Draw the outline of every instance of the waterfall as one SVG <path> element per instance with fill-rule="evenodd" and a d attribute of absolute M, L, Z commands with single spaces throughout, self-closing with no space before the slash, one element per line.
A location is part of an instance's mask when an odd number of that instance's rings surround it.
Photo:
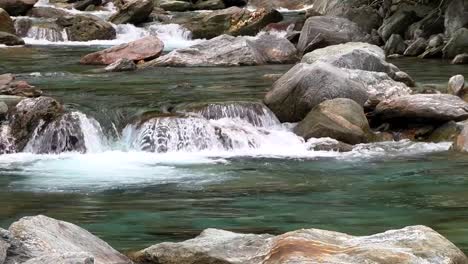
<path fill-rule="evenodd" d="M 11 129 L 9 125 L 5 124 L 0 124 L 0 154 L 5 154 L 12 153 L 16 152 L 16 150 L 13 137 L 11 134 Z"/>

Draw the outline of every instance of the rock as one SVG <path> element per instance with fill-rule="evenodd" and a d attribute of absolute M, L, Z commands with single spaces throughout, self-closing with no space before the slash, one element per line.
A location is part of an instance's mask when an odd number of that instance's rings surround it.
<path fill-rule="evenodd" d="M 88 7 L 93 6 L 98 6 L 102 4 L 102 0 L 81 0 L 74 3 L 73 6 L 75 9 L 83 11 L 87 10 Z"/>
<path fill-rule="evenodd" d="M 468 122 L 466 121 L 464 122 L 458 123 L 458 128 L 454 129 L 456 134 L 453 137 L 453 143 L 451 149 L 460 152 L 464 152 L 464 153 L 468 152 Z"/>
<path fill-rule="evenodd" d="M 344 142 L 344 143 L 355 144 L 363 143 L 368 141 L 368 135 L 370 128 L 362 106 L 350 99 L 344 98 L 338 98 L 336 99 L 328 100 L 321 103 L 312 110 L 308 114 L 294 129 L 294 133 L 302 137 L 307 140 L 311 138 L 316 138 L 329 137 Z"/>
<path fill-rule="evenodd" d="M 129 71 L 133 71 L 137 69 L 137 65 L 131 60 L 130 60 L 123 58 L 124 59 L 120 59 L 113 63 L 109 65 L 105 68 L 105 71 L 110 72 L 116 72 Z"/>
<path fill-rule="evenodd" d="M 421 37 L 417 39 L 414 42 L 408 46 L 404 53 L 405 56 L 417 56 L 425 52 L 427 45 L 427 40 Z"/>
<path fill-rule="evenodd" d="M 270 63 L 290 63 L 296 61 L 296 50 L 293 44 L 283 38 L 268 34 L 263 34 L 256 37 L 235 37 L 224 35 L 200 43 L 187 48 L 174 50 L 168 54 L 140 66 L 144 68 L 159 66 L 174 66 L 178 67 L 193 66 L 230 66 L 253 65 L 258 65 Z"/>
<path fill-rule="evenodd" d="M 18 103 L 22 100 L 26 98 L 25 97 L 17 96 L 4 95 L 0 95 L 0 101 L 4 103 L 10 108 L 11 108 L 15 107 L 17 103 Z"/>
<path fill-rule="evenodd" d="M 23 45 L 26 43 L 20 38 L 15 35 L 8 33 L 4 32 L 0 32 L 0 44 L 3 44 L 8 46 Z"/>
<path fill-rule="evenodd" d="M 80 253 L 75 253 L 53 254 L 49 254 L 31 259 L 23 263 L 24 264 L 49 264 L 53 263 L 58 264 L 94 264 L 94 258 L 90 255 L 87 253 L 82 253 L 84 252 Z"/>
<path fill-rule="evenodd" d="M 436 34 L 438 35 L 431 36 L 429 39 L 428 44 L 428 48 L 434 48 L 442 46 L 444 43 L 444 39 L 442 34 Z"/>
<path fill-rule="evenodd" d="M 405 84 L 409 87 L 415 87 L 416 85 L 416 83 L 413 78 L 406 73 L 401 71 L 399 71 L 395 73 L 393 79 L 398 82 L 401 82 Z"/>
<path fill-rule="evenodd" d="M 461 250 L 445 238 L 430 228 L 423 226 L 412 226 L 397 230 L 390 230 L 383 233 L 367 236 L 353 236 L 336 232 L 314 229 L 304 229 L 287 233 L 274 237 L 267 235 L 244 235 L 221 230 L 207 229 L 197 238 L 178 243 L 163 243 L 152 246 L 135 254 L 135 261 L 140 263 L 155 264 L 202 263 L 245 264 L 267 264 L 280 263 L 284 264 L 303 263 L 331 263 L 350 264 L 363 263 L 376 264 L 401 263 L 466 263 L 468 260 Z"/>
<path fill-rule="evenodd" d="M 73 14 L 62 9 L 47 7 L 39 6 L 41 7 L 35 7 L 28 11 L 27 15 L 31 17 L 46 18 L 54 18 L 56 19 L 61 17 L 73 15 Z"/>
<path fill-rule="evenodd" d="M 456 56 L 455 57 L 451 62 L 451 64 L 468 64 L 468 53 L 462 53 L 464 54 L 460 54 Z"/>
<path fill-rule="evenodd" d="M 258 8 L 284 8 L 292 10 L 296 10 L 305 8 L 308 5 L 312 4 L 314 2 L 310 0 L 249 0 L 248 3 L 250 6 Z"/>
<path fill-rule="evenodd" d="M 175 11 L 182 12 L 190 10 L 192 7 L 192 5 L 190 1 L 180 0 L 160 0 L 159 3 L 159 7 L 165 10 L 170 11 Z"/>
<path fill-rule="evenodd" d="M 263 79 L 272 81 L 276 81 L 281 78 L 283 74 L 266 74 L 262 76 Z"/>
<path fill-rule="evenodd" d="M 402 10 L 399 10 L 389 17 L 384 20 L 382 25 L 378 31 L 381 37 L 386 41 L 389 39 L 392 34 L 398 34 L 403 35 L 408 28 L 417 18 L 416 14 L 414 12 L 410 12 Z"/>
<path fill-rule="evenodd" d="M 164 47 L 164 43 L 156 37 L 152 36 L 148 36 L 138 40 L 116 46 L 89 54 L 83 57 L 80 61 L 81 64 L 108 65 L 116 62 L 120 59 L 125 59 L 133 61 L 148 60 L 154 59 L 161 55 L 163 51 Z"/>
<path fill-rule="evenodd" d="M 455 75 L 450 78 L 448 84 L 448 93 L 454 95 L 458 96 L 463 97 L 466 92 L 464 89 L 465 85 L 465 80 L 463 75 Z"/>
<path fill-rule="evenodd" d="M 334 14 L 337 16 L 344 17 L 355 23 L 366 32 L 369 33 L 374 29 L 378 29 L 382 22 L 382 17 L 379 15 L 377 10 L 369 6 L 365 5 L 360 7 L 352 8 L 345 8 L 342 14 Z M 327 15 L 334 15 L 331 13 L 327 13 Z"/>
<path fill-rule="evenodd" d="M 0 228 L 0 263 L 4 263 L 1 261 L 3 252 L 7 254 L 5 256 L 6 258 L 4 264 L 10 264 L 23 263 L 27 261 L 27 260 L 31 258 L 32 254 L 25 246 L 22 242 L 17 239 L 7 230 Z M 0 142 L 2 139 L 0 137 Z"/>
<path fill-rule="evenodd" d="M 39 0 L 0 0 L 0 8 L 4 9 L 9 15 L 14 16 L 18 16 L 25 15 L 27 11 L 33 7 L 36 3 Z"/>
<path fill-rule="evenodd" d="M 397 34 L 392 34 L 388 40 L 387 41 L 384 48 L 386 54 L 389 55 L 398 54 L 402 54 L 404 53 L 406 49 L 406 45 L 401 35 Z"/>
<path fill-rule="evenodd" d="M 1 101 L 0 102 L 0 121 L 2 121 L 5 117 L 8 112 L 8 106 L 5 102 Z"/>
<path fill-rule="evenodd" d="M 432 142 L 438 143 L 441 142 L 451 142 L 455 140 L 455 139 L 460 133 L 463 128 L 463 127 L 462 123 L 458 123 L 453 121 L 449 121 L 441 126 L 434 130 L 427 139 L 427 141 Z"/>
<path fill-rule="evenodd" d="M 60 103 L 54 99 L 49 97 L 39 97 L 37 98 L 28 98 L 21 101 L 17 104 L 10 121 L 11 130 L 17 142 L 17 149 L 22 150 L 25 146 L 33 132 L 39 124 L 45 125 L 53 121 L 64 112 Z"/>
<path fill-rule="evenodd" d="M 428 48 L 424 53 L 418 56 L 420 58 L 426 59 L 433 58 L 441 58 L 443 55 L 443 46 L 439 46 L 439 47 Z"/>
<path fill-rule="evenodd" d="M 12 34 L 15 34 L 15 30 L 13 21 L 9 15 L 4 9 L 0 8 L 0 32 L 4 32 Z"/>
<path fill-rule="evenodd" d="M 53 219 L 45 216 L 40 215 L 32 217 L 25 217 L 12 224 L 9 229 L 10 233 L 30 250 L 33 257 L 39 257 L 38 261 L 32 263 L 41 263 L 39 260 L 46 260 L 50 257 L 57 259 L 68 255 L 68 261 L 74 258 L 80 261 L 88 261 L 82 263 L 88 263 L 91 256 L 94 258 L 94 263 L 99 264 L 131 264 L 129 259 L 112 248 L 105 242 L 83 229 L 73 224 Z M 72 252 L 83 253 L 86 255 L 81 254 L 77 255 Z M 52 264 L 57 262 L 48 262 Z"/>
<path fill-rule="evenodd" d="M 444 17 L 440 15 L 439 10 L 435 10 L 429 14 L 421 20 L 411 25 L 406 32 L 406 39 L 410 39 L 413 40 L 421 37 L 426 39 L 434 35 L 444 32 Z"/>
<path fill-rule="evenodd" d="M 128 23 L 135 24 L 141 23 L 146 21 L 148 17 L 151 13 L 154 7 L 154 0 L 130 0 L 123 5 L 118 12 L 112 16 L 109 20 L 110 21 L 115 24 L 124 24 Z"/>
<path fill-rule="evenodd" d="M 320 16 L 318 17 L 312 17 L 308 18 L 301 32 L 301 35 L 297 46 L 300 53 L 303 54 L 314 49 L 309 48 L 311 43 L 319 36 L 320 38 L 321 47 L 350 42 L 365 42 L 369 39 L 369 35 L 364 32 L 357 24 L 347 19 L 343 18 L 327 16 Z"/>
<path fill-rule="evenodd" d="M 296 122 L 300 121 L 317 105 L 326 100 L 337 98 L 348 98 L 354 100 L 360 105 L 364 105 L 368 98 L 367 92 L 359 82 L 350 79 L 346 71 L 322 62 L 317 62 L 313 64 L 300 63 L 296 65 L 279 79 L 273 86 L 264 99 L 265 104 L 275 113 L 281 122 Z"/>
<path fill-rule="evenodd" d="M 11 74 L 2 74 L 4 75 L 0 75 L 0 95 L 12 95 L 24 97 L 37 97 L 41 95 L 42 95 L 42 91 L 28 84 L 27 82 L 23 81 L 17 81 L 15 80 L 15 76 Z"/>
<path fill-rule="evenodd" d="M 349 144 L 344 143 L 331 138 L 324 138 L 316 139 L 312 138 L 306 142 L 309 146 L 308 145 L 308 150 L 313 151 L 331 151 L 344 152 L 348 152 L 353 150 L 353 146 Z"/>
<path fill-rule="evenodd" d="M 109 22 L 104 21 L 97 17 L 89 15 L 76 15 L 72 16 L 67 16 L 58 18 L 57 23 L 61 27 L 65 28 L 69 41 L 79 41 L 102 40 L 108 40 L 115 39 L 116 35 L 116 32 L 113 26 Z"/>
<path fill-rule="evenodd" d="M 457 55 L 463 53 L 468 53 L 468 28 L 461 28 L 452 34 L 452 36 L 446 45 L 444 46 L 443 51 L 443 55 L 446 59 L 453 58 Z"/>
<path fill-rule="evenodd" d="M 445 11 L 445 19 L 444 23 L 445 27 L 445 34 L 448 36 L 452 36 L 455 32 L 461 28 L 468 26 L 468 1 L 464 0 L 451 0 L 448 5 Z"/>
<path fill-rule="evenodd" d="M 426 123 L 441 123 L 451 121 L 460 121 L 468 118 L 468 104 L 457 96 L 446 94 L 416 94 L 414 95 L 402 96 L 383 101 L 378 104 L 374 112 L 376 119 L 386 121 L 399 122 Z"/>
<path fill-rule="evenodd" d="M 226 8 L 226 7 L 223 0 L 197 0 L 199 1 L 194 1 L 192 4 L 192 8 L 196 10 L 215 10 L 222 9 Z"/>

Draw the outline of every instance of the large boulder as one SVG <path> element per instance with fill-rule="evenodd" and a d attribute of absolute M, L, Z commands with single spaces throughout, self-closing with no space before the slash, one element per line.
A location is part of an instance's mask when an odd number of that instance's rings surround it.
<path fill-rule="evenodd" d="M 459 121 L 468 119 L 468 104 L 457 96 L 446 94 L 416 94 L 405 96 L 397 97 L 380 102 L 377 106 L 374 113 L 376 118 L 383 121 L 400 122 L 427 123 L 441 123 L 453 120 L 454 121 Z"/>
<path fill-rule="evenodd" d="M 142 68 L 161 66 L 176 66 L 180 67 L 189 66 L 228 66 L 257 65 L 271 63 L 288 63 L 296 61 L 296 50 L 293 44 L 288 41 L 287 39 L 268 34 L 263 34 L 256 37 L 235 37 L 227 35 L 223 35 L 213 39 L 205 41 L 187 48 L 174 50 L 168 54 L 142 65 Z"/>
<path fill-rule="evenodd" d="M 452 36 L 455 32 L 461 28 L 468 26 L 468 0 L 450 0 L 448 5 L 445 11 L 445 23 L 444 21 L 445 29 L 445 34 L 448 36 Z"/>
<path fill-rule="evenodd" d="M 468 28 L 462 28 L 455 31 L 452 35 L 452 36 L 446 45 L 444 46 L 443 50 L 443 54 L 444 58 L 453 58 L 459 54 L 466 53 L 468 53 Z"/>
<path fill-rule="evenodd" d="M 25 15 L 29 9 L 30 9 L 36 4 L 38 0 L 0 0 L 0 8 L 4 9 L 8 14 L 12 16 L 16 16 Z"/>
<path fill-rule="evenodd" d="M 164 43 L 156 37 L 152 36 L 149 36 L 144 38 L 131 42 L 119 45 L 103 50 L 92 53 L 85 56 L 81 58 L 80 63 L 83 64 L 106 65 L 112 64 L 120 59 L 126 59 L 134 61 L 149 60 L 157 58 L 163 51 L 164 47 Z"/>
<path fill-rule="evenodd" d="M 400 54 L 404 53 L 407 47 L 406 43 L 405 43 L 403 38 L 398 34 L 392 34 L 385 44 L 384 48 L 386 55 Z"/>
<path fill-rule="evenodd" d="M 417 18 L 416 14 L 410 10 L 410 12 L 403 10 L 399 10 L 389 17 L 384 20 L 382 25 L 378 31 L 381 37 L 386 41 L 389 39 L 392 34 L 398 34 L 403 35 L 408 28 Z"/>
<path fill-rule="evenodd" d="M 0 44 L 2 44 L 8 46 L 24 45 L 25 43 L 22 39 L 17 36 L 6 32 L 1 32 L 0 30 Z"/>
<path fill-rule="evenodd" d="M 15 29 L 13 21 L 10 16 L 4 9 L 0 8 L 0 32 L 7 32 L 5 33 L 15 34 Z"/>
<path fill-rule="evenodd" d="M 32 217 L 25 217 L 12 224 L 9 229 L 10 233 L 26 247 L 31 253 L 31 258 L 39 258 L 34 261 L 32 260 L 26 263 L 63 263 L 54 261 L 64 259 L 68 259 L 66 263 L 70 263 L 72 259 L 88 264 L 90 259 L 94 258 L 94 264 L 129 264 L 133 263 L 129 259 L 112 248 L 105 242 L 83 229 L 73 224 L 53 219 L 45 216 L 40 215 Z"/>
<path fill-rule="evenodd" d="M 350 99 L 344 98 L 338 98 L 336 99 L 328 100 L 321 103 L 312 110 L 308 114 L 294 129 L 295 133 L 307 140 L 311 138 L 316 138 L 329 137 L 346 143 L 353 144 L 363 143 L 368 141 L 368 136 L 370 129 L 365 113 L 361 105 Z"/>
<path fill-rule="evenodd" d="M 362 106 L 368 99 L 368 95 L 365 89 L 360 83 L 349 78 L 346 70 L 338 68 L 323 62 L 317 62 L 313 64 L 300 63 L 295 66 L 285 74 L 276 82 L 271 90 L 267 94 L 264 100 L 265 104 L 275 113 L 281 122 L 297 122 L 301 120 L 317 105 L 326 100 L 337 98 L 348 98 L 353 100 Z"/>
<path fill-rule="evenodd" d="M 207 263 L 240 264 L 270 264 L 279 263 L 286 264 L 309 263 L 334 263 L 347 264 L 366 263 L 370 264 L 421 263 L 467 263 L 468 259 L 460 249 L 438 233 L 428 227 L 422 226 L 412 226 L 397 230 L 390 230 L 383 233 L 367 236 L 356 236 L 330 231 L 314 229 L 304 229 L 287 233 L 274 237 L 267 235 L 239 234 L 221 230 L 208 229 L 196 238 L 178 243 L 161 243 L 136 253 L 134 257 L 136 262 L 152 264 Z"/>
<path fill-rule="evenodd" d="M 302 29 L 298 44 L 298 51 L 302 54 L 306 53 L 315 49 L 318 47 L 324 47 L 332 45 L 350 42 L 367 42 L 369 39 L 369 35 L 364 32 L 357 24 L 345 18 L 326 16 L 315 16 L 307 19 L 307 20 Z"/>
<path fill-rule="evenodd" d="M 115 24 L 124 24 L 129 23 L 136 24 L 140 23 L 145 22 L 153 10 L 154 6 L 154 0 L 130 0 L 122 6 L 118 12 L 112 16 L 109 20 L 110 21 Z"/>
<path fill-rule="evenodd" d="M 73 16 L 67 16 L 61 17 L 57 20 L 57 24 L 65 29 L 68 37 L 68 40 L 73 41 L 79 41 L 102 40 L 108 40 L 115 39 L 116 35 L 116 32 L 113 26 L 109 23 L 97 17 L 89 15 L 75 15 Z"/>

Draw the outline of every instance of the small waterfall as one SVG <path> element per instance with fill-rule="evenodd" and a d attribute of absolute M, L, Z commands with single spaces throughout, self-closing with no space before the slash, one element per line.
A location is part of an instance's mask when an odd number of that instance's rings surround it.
<path fill-rule="evenodd" d="M 14 142 L 14 138 L 11 134 L 11 129 L 9 125 L 5 124 L 0 124 L 0 154 L 7 154 L 16 152 L 15 144 Z"/>
<path fill-rule="evenodd" d="M 67 36 L 65 30 L 54 27 L 32 26 L 28 31 L 26 36 L 27 38 L 31 38 L 37 40 L 44 40 L 52 42 L 62 42 L 67 40 Z"/>

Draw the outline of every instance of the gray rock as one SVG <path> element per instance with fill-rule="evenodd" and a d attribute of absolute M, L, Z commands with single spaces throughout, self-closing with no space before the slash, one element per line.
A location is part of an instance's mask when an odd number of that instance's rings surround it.
<path fill-rule="evenodd" d="M 331 139 L 320 138 L 322 139 L 317 140 L 313 140 L 313 139 L 308 141 L 308 150 L 317 151 L 331 151 L 344 152 L 348 152 L 353 150 L 353 145 L 352 145 L 335 140 L 330 138 Z"/>
<path fill-rule="evenodd" d="M 463 128 L 463 122 L 458 122 L 450 121 L 446 123 L 437 128 L 428 136 L 427 141 L 439 143 L 440 142 L 450 142 L 454 141 L 457 136 L 459 135 Z"/>
<path fill-rule="evenodd" d="M 414 12 L 410 12 L 403 10 L 399 10 L 389 17 L 384 20 L 382 25 L 378 31 L 381 37 L 386 41 L 389 39 L 392 34 L 398 34 L 403 35 L 408 28 L 417 18 L 416 14 Z"/>
<path fill-rule="evenodd" d="M 328 100 L 321 103 L 312 110 L 308 114 L 294 129 L 294 133 L 302 137 L 307 140 L 311 138 L 316 138 L 329 137 L 350 144 L 356 144 L 368 142 L 368 135 L 370 128 L 362 106 L 350 99 L 344 98 L 335 98 L 337 99 Z"/>
<path fill-rule="evenodd" d="M 5 32 L 0 32 L 0 44 L 5 44 L 3 45 L 9 46 L 24 45 L 25 43 L 23 40 L 15 35 Z"/>
<path fill-rule="evenodd" d="M 425 59 L 434 58 L 441 58 L 443 55 L 443 46 L 439 46 L 439 47 L 428 48 L 427 50 L 417 57 Z"/>
<path fill-rule="evenodd" d="M 22 242 L 17 239 L 7 230 L 0 228 L 0 263 L 7 264 L 12 264 L 23 263 L 32 257 L 32 253 L 22 244 Z M 2 151 L 1 146 L 2 142 L 2 138 L 0 138 L 0 152 Z M 4 256 L 4 262 L 2 262 L 2 256 Z M 10 153 L 9 151 L 5 153 Z"/>
<path fill-rule="evenodd" d="M 286 39 L 268 34 L 263 34 L 256 37 L 234 37 L 227 35 L 223 35 L 187 48 L 175 50 L 166 55 L 160 57 L 141 66 L 143 68 L 159 66 L 174 66 L 178 67 L 195 66 L 229 66 L 258 65 L 272 63 L 290 63 L 297 60 L 295 46 Z"/>
<path fill-rule="evenodd" d="M 13 236 L 21 242 L 32 253 L 33 257 L 38 257 L 47 260 L 47 258 L 53 254 L 55 258 L 60 258 L 60 255 L 65 256 L 73 252 L 84 252 L 89 255 L 85 257 L 86 261 L 90 256 L 94 257 L 94 263 L 99 264 L 132 264 L 129 259 L 112 248 L 105 242 L 101 240 L 87 231 L 73 224 L 53 219 L 45 216 L 40 215 L 32 217 L 25 217 L 14 223 L 10 226 L 9 230 Z M 77 260 L 82 261 L 83 255 Z M 69 256 L 75 258 L 78 256 L 71 256 Z"/>
<path fill-rule="evenodd" d="M 463 96 L 466 91 L 464 91 L 465 84 L 465 80 L 463 75 L 455 75 L 450 78 L 448 84 L 448 93 L 454 95 L 459 96 Z"/>
<path fill-rule="evenodd" d="M 59 264 L 94 264 L 94 258 L 88 253 L 71 253 L 57 254 L 51 253 L 53 254 L 49 254 L 34 258 L 30 259 L 22 264 L 52 264 L 50 263 Z"/>
<path fill-rule="evenodd" d="M 445 27 L 445 34 L 448 36 L 452 36 L 455 32 L 461 28 L 468 26 L 468 1 L 464 0 L 450 0 L 448 5 L 445 11 L 445 19 L 444 23 Z"/>
<path fill-rule="evenodd" d="M 5 117 L 8 111 L 8 106 L 5 102 L 1 101 L 0 102 L 0 122 Z"/>
<path fill-rule="evenodd" d="M 464 54 L 459 54 L 456 56 L 455 57 L 451 62 L 451 64 L 468 64 L 468 53 L 462 53 Z"/>
<path fill-rule="evenodd" d="M 64 16 L 68 16 L 72 15 L 71 13 L 66 11 L 63 9 L 61 9 L 49 7 L 39 6 L 41 7 L 34 7 L 30 10 L 28 11 L 27 15 L 31 17 L 46 18 L 54 18 L 56 19 Z"/>
<path fill-rule="evenodd" d="M 403 54 L 405 51 L 407 46 L 404 41 L 400 34 L 392 34 L 388 40 L 387 41 L 384 48 L 386 54 L 388 55 L 399 54 Z"/>
<path fill-rule="evenodd" d="M 190 10 L 192 7 L 192 5 L 190 1 L 182 0 L 160 0 L 158 5 L 161 8 L 168 11 L 176 11 L 181 12 Z"/>
<path fill-rule="evenodd" d="M 12 34 L 15 34 L 15 30 L 13 21 L 9 15 L 4 9 L 0 8 L 0 32 L 4 32 Z"/>
<path fill-rule="evenodd" d="M 153 10 L 154 6 L 154 0 L 130 0 L 123 5 L 118 12 L 109 19 L 112 23 L 117 24 L 124 24 L 129 23 L 136 24 L 140 23 L 145 22 L 150 14 Z"/>
<path fill-rule="evenodd" d="M 4 264 L 7 256 L 7 251 L 10 246 L 10 244 L 5 241 L 1 239 L 0 240 L 0 264 Z"/>
<path fill-rule="evenodd" d="M 222 9 L 226 8 L 226 7 L 223 0 L 201 0 L 197 1 L 192 4 L 192 8 L 196 10 L 215 10 Z"/>
<path fill-rule="evenodd" d="M 98 6 L 102 4 L 102 0 L 79 0 L 73 4 L 73 7 L 78 10 L 84 11 L 91 7 L 92 6 Z"/>
<path fill-rule="evenodd" d="M 8 14 L 12 16 L 16 16 L 25 15 L 27 11 L 33 7 L 36 3 L 39 0 L 0 0 L 0 8 L 1 8 L 8 12 Z"/>
<path fill-rule="evenodd" d="M 429 39 L 428 44 L 428 48 L 434 48 L 442 46 L 444 43 L 444 41 L 443 34 L 436 34 L 438 35 L 431 36 Z"/>
<path fill-rule="evenodd" d="M 136 64 L 131 60 L 130 60 L 123 58 L 124 59 L 120 59 L 113 63 L 105 67 L 105 71 L 112 72 L 133 71 L 137 69 L 137 68 Z"/>
<path fill-rule="evenodd" d="M 412 43 L 411 43 L 405 51 L 404 54 L 406 56 L 417 56 L 425 52 L 427 45 L 427 40 L 421 37 L 419 38 L 418 38 Z"/>
<path fill-rule="evenodd" d="M 308 18 L 301 32 L 301 35 L 297 46 L 300 53 L 303 54 L 314 49 L 309 48 L 311 43 L 312 44 L 319 34 L 321 46 L 320 47 L 350 42 L 367 42 L 371 37 L 363 31 L 357 24 L 345 18 L 326 16 L 317 16 Z"/>
<path fill-rule="evenodd" d="M 79 41 L 102 40 L 108 40 L 115 39 L 116 35 L 116 32 L 113 26 L 109 23 L 97 17 L 89 15 L 75 15 L 69 16 L 61 17 L 57 19 L 57 24 L 65 29 L 67 33 L 68 39 L 71 41 Z"/>
<path fill-rule="evenodd" d="M 415 87 L 416 85 L 416 83 L 413 78 L 406 73 L 401 71 L 397 71 L 399 72 L 396 72 L 393 78 L 396 81 L 401 82 L 405 84 L 409 87 Z"/>
<path fill-rule="evenodd" d="M 467 153 L 468 151 L 468 122 L 466 121 L 458 123 L 458 125 L 453 133 L 453 144 L 451 148 L 451 149 L 455 151 Z"/>
<path fill-rule="evenodd" d="M 397 97 L 380 102 L 377 106 L 374 113 L 376 118 L 384 121 L 407 122 L 420 123 L 418 122 L 438 123 L 447 122 L 452 120 L 457 121 L 468 119 L 468 104 L 457 96 L 446 94 L 417 94 L 405 96 Z"/>
<path fill-rule="evenodd" d="M 445 32 L 444 31 L 444 17 L 440 15 L 439 10 L 434 10 L 421 20 L 411 25 L 406 32 L 406 38 L 413 40 L 421 37 L 426 39 L 433 35 Z"/>
<path fill-rule="evenodd" d="M 468 28 L 462 28 L 455 31 L 452 35 L 452 36 L 448 42 L 444 47 L 443 50 L 443 54 L 444 58 L 454 58 L 456 55 L 464 53 L 468 53 Z"/>

